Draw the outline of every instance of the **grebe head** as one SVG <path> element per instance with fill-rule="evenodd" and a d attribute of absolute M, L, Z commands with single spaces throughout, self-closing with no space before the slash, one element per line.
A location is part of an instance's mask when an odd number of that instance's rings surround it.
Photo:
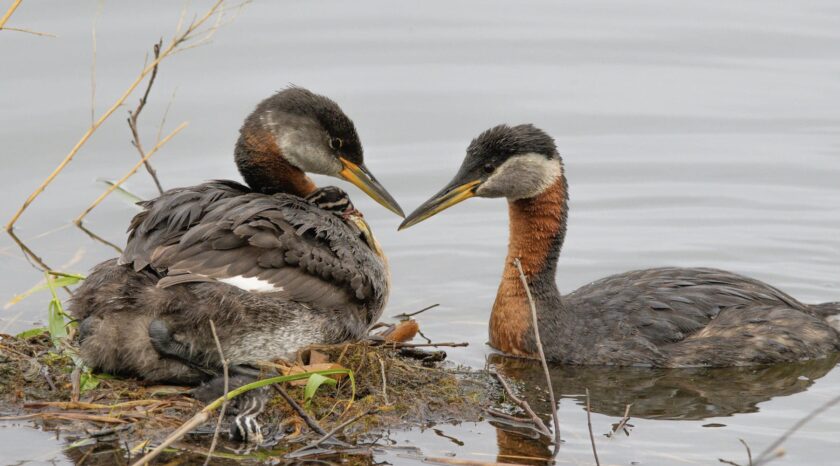
<path fill-rule="evenodd" d="M 299 87 L 289 87 L 262 101 L 248 117 L 240 131 L 241 135 L 237 144 L 236 161 L 240 171 L 246 181 L 253 189 L 265 192 L 282 191 L 287 184 L 279 178 L 293 178 L 306 179 L 303 172 L 332 176 L 351 182 L 380 204 L 403 217 L 402 210 L 394 199 L 365 166 L 362 145 L 352 121 L 335 102 L 328 98 Z M 304 195 L 309 192 L 295 192 Z"/>
<path fill-rule="evenodd" d="M 562 174 L 562 161 L 557 151 L 554 140 L 545 132 L 530 124 L 514 126 L 500 125 L 484 131 L 468 145 L 466 157 L 454 178 L 439 192 L 419 207 L 404 220 L 399 229 L 407 228 L 471 197 L 504 198 L 515 200 L 536 197 L 550 187 Z"/>

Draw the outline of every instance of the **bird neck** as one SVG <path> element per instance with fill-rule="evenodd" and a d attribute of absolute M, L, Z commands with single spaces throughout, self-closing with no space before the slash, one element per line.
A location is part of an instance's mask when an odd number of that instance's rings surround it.
<path fill-rule="evenodd" d="M 286 193 L 304 197 L 311 194 L 317 187 L 304 172 L 287 161 L 282 155 L 273 135 L 265 130 L 243 129 L 235 149 L 235 161 L 242 177 L 252 190 L 266 194 Z"/>
<path fill-rule="evenodd" d="M 510 233 L 508 251 L 503 274 L 491 315 L 490 324 L 490 344 L 503 352 L 516 355 L 531 356 L 537 351 L 533 335 L 532 320 L 529 302 L 514 260 L 519 259 L 535 302 L 539 321 L 542 322 L 546 313 L 561 312 L 562 303 L 555 281 L 556 265 L 565 236 L 567 213 L 567 185 L 563 172 L 551 186 L 535 197 L 509 201 Z"/>

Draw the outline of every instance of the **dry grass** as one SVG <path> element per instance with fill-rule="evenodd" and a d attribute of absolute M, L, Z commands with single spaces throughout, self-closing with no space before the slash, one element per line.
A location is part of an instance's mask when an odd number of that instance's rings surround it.
<path fill-rule="evenodd" d="M 22 0 L 14 0 L 12 4 L 9 8 L 0 19 L 0 29 L 3 29 L 8 20 L 19 6 L 22 2 Z"/>
<path fill-rule="evenodd" d="M 105 199 L 109 195 L 123 184 L 126 180 L 137 172 L 157 151 L 182 130 L 188 126 L 188 122 L 183 122 L 168 135 L 160 141 L 122 177 L 117 181 L 113 183 L 74 220 L 75 224 L 80 225 L 85 217 Z"/>
<path fill-rule="evenodd" d="M 210 40 L 221 24 L 224 10 L 223 6 L 224 0 L 217 0 L 204 14 L 192 21 L 186 29 L 181 32 L 182 16 L 175 34 L 160 52 L 159 56 L 146 65 L 138 75 L 123 92 L 99 118 L 95 120 L 58 165 L 26 199 L 5 226 L 6 231 L 11 231 L 24 212 L 73 159 L 79 151 L 98 129 L 126 100 L 135 90 L 144 79 L 152 73 L 161 62 L 178 52 L 196 45 L 205 43 Z M 0 28 L 19 4 L 19 0 L 6 14 L 0 22 Z M 215 22 L 209 21 L 215 17 Z"/>

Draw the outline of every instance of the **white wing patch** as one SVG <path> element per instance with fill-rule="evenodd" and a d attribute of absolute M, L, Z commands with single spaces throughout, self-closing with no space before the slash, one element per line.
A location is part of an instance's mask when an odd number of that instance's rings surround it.
<path fill-rule="evenodd" d="M 255 277 L 236 276 L 217 280 L 220 282 L 225 283 L 247 291 L 260 292 L 275 292 L 284 291 L 284 288 L 275 286 L 268 281 Z"/>
<path fill-rule="evenodd" d="M 827 317 L 825 319 L 831 327 L 832 327 L 839 332 L 840 332 L 840 315 L 835 314 Z"/>

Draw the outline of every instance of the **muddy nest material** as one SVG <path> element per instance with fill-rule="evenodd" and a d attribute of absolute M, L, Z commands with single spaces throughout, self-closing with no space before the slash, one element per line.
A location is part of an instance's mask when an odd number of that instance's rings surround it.
<path fill-rule="evenodd" d="M 380 414 L 368 417 L 364 426 L 356 426 L 355 430 L 367 430 L 425 424 L 431 422 L 476 421 L 482 418 L 484 410 L 500 398 L 501 392 L 496 389 L 497 385 L 488 373 L 446 363 L 429 364 L 416 359 L 401 356 L 401 351 L 384 346 L 372 347 L 361 343 L 329 347 L 320 347 L 316 349 L 328 355 L 330 360 L 355 372 L 356 400 L 350 408 L 355 412 L 363 412 L 368 409 L 377 408 Z M 332 397 L 315 398 L 312 405 L 316 413 L 328 408 L 327 404 L 334 402 Z M 350 395 L 349 379 L 338 385 L 337 398 L 348 399 Z"/>
<path fill-rule="evenodd" d="M 57 352 L 47 334 L 43 334 L 24 339 L 4 335 L 0 336 L 0 415 L 8 419 L 29 419 L 49 429 L 59 429 L 72 438 L 88 439 L 79 448 L 96 448 L 96 441 L 103 432 L 117 437 L 120 444 L 138 453 L 161 440 L 200 410 L 203 404 L 188 396 L 186 387 L 150 386 L 139 381 L 99 375 L 79 396 L 79 377 L 74 384 L 74 362 L 70 356 L 72 349 Z M 399 355 L 401 350 L 390 347 L 348 344 L 317 348 L 318 357 L 353 371 L 355 383 L 355 399 L 349 377 L 342 377 L 335 386 L 322 385 L 305 410 L 327 431 L 353 417 L 374 410 L 375 414 L 365 416 L 346 427 L 340 437 L 352 443 L 364 441 L 387 429 L 456 421 L 475 421 L 481 419 L 485 408 L 499 401 L 501 395 L 490 374 L 435 361 L 434 356 L 423 361 Z M 270 455 L 275 455 L 299 448 L 303 442 L 317 437 L 275 389 L 269 389 L 272 399 L 259 419 L 271 434 Z M 175 448 L 183 452 L 208 447 L 216 419 L 199 427 Z M 303 385 L 284 384 L 284 388 L 299 405 L 306 406 Z"/>
<path fill-rule="evenodd" d="M 184 387 L 147 386 L 134 380 L 122 380 L 105 376 L 84 382 L 71 356 L 72 349 L 61 351 L 56 350 L 46 333 L 25 339 L 0 334 L 0 415 L 6 420 L 29 419 L 43 422 L 46 427 L 59 427 L 69 433 L 84 433 L 130 425 L 134 437 L 159 438 L 161 432 L 176 427 L 200 407 L 200 403 L 186 396 Z M 83 385 L 87 389 L 80 394 Z"/>

